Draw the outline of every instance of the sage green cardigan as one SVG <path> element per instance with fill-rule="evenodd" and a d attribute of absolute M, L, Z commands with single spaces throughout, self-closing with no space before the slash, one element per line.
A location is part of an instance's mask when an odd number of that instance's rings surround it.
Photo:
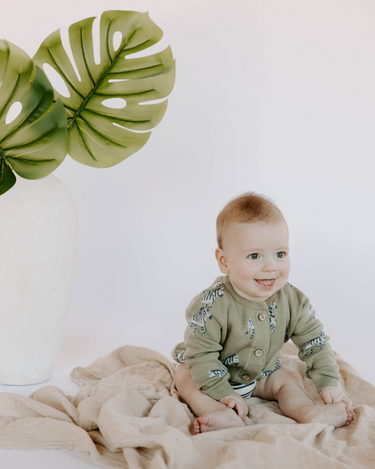
<path fill-rule="evenodd" d="M 228 276 L 221 276 L 208 288 L 194 298 L 186 310 L 187 326 L 184 337 L 184 342 L 178 344 L 172 351 L 173 358 L 177 361 L 186 363 L 198 388 L 215 400 L 219 400 L 233 391 L 230 382 L 248 384 L 253 380 L 263 378 L 279 367 L 283 360 L 281 352 L 284 343 L 291 339 L 299 349 L 298 357 L 306 363 L 306 375 L 315 382 L 318 391 L 329 386 L 338 386 L 339 371 L 335 357 L 328 342 L 329 337 L 325 336 L 322 323 L 315 316 L 315 311 L 308 299 L 301 291 L 288 283 L 264 302 L 254 302 L 238 295 L 231 284 Z"/>

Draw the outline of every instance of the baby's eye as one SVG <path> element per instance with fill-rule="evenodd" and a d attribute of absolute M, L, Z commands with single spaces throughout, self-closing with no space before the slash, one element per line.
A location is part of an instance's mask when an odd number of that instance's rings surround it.
<path fill-rule="evenodd" d="M 279 252 L 275 255 L 279 258 L 281 258 L 285 257 L 286 253 L 284 252 Z"/>
<path fill-rule="evenodd" d="M 255 260 L 259 258 L 260 258 L 259 254 L 255 253 L 251 254 L 247 257 L 249 257 L 251 259 Z"/>

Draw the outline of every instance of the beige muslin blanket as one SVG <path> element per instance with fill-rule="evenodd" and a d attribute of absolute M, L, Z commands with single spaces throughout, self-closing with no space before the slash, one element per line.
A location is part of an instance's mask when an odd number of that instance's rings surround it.
<path fill-rule="evenodd" d="M 248 468 L 306 469 L 319 467 L 341 469 L 375 468 L 375 387 L 362 379 L 350 365 L 337 356 L 343 384 L 354 405 L 354 421 L 350 426 L 338 429 L 324 424 L 300 424 L 282 415 L 276 402 L 269 402 L 256 398 L 249 398 L 250 416 L 246 420 L 246 427 L 224 430 L 191 436 L 188 428 L 194 417 L 184 403 L 180 402 L 173 384 L 175 365 L 162 355 L 150 349 L 131 346 L 123 346 L 85 368 L 74 368 L 71 378 L 82 387 L 75 397 L 65 396 L 61 390 L 53 386 L 46 386 L 33 393 L 29 398 L 10 393 L 0 393 L 0 447 L 25 449 L 60 448 L 89 452 L 97 465 L 109 468 L 189 469 L 232 468 Z M 290 342 L 284 348 L 286 364 L 304 375 L 304 364 L 296 357 L 297 349 Z M 311 380 L 305 379 L 306 388 L 318 405 L 323 405 Z"/>

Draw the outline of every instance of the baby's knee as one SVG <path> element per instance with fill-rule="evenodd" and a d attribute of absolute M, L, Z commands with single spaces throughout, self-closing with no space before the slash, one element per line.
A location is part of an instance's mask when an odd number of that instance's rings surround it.
<path fill-rule="evenodd" d="M 195 388 L 195 383 L 192 378 L 191 374 L 186 364 L 180 363 L 177 366 L 175 373 L 175 383 L 176 387 L 179 392 L 183 389 L 191 388 L 193 385 Z"/>
<path fill-rule="evenodd" d="M 301 375 L 296 371 L 283 365 L 280 369 L 280 373 L 278 373 L 277 379 L 275 383 L 276 387 L 276 394 L 282 388 L 299 385 L 303 385 L 303 379 Z"/>
<path fill-rule="evenodd" d="M 303 382 L 303 379 L 301 375 L 296 371 L 286 366 L 284 366 L 285 379 L 289 380 L 287 381 L 292 381 Z"/>
<path fill-rule="evenodd" d="M 179 384 L 183 381 L 185 376 L 186 376 L 186 371 L 188 371 L 186 364 L 179 363 L 176 368 L 175 372 L 175 376 L 174 378 L 176 386 L 178 387 Z"/>

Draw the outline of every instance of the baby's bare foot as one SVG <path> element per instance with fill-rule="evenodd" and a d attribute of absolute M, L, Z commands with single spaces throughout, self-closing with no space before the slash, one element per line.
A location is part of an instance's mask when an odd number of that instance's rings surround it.
<path fill-rule="evenodd" d="M 342 402 L 330 404 L 322 405 L 315 405 L 309 406 L 302 411 L 300 423 L 326 423 L 333 426 L 337 428 L 350 424 L 353 418 L 351 412 L 347 411 L 345 404 Z"/>
<path fill-rule="evenodd" d="M 244 423 L 240 417 L 232 409 L 226 408 L 225 409 L 204 414 L 196 419 L 195 419 L 193 428 L 195 434 L 224 429 L 236 427 L 240 427 L 244 426 Z"/>

